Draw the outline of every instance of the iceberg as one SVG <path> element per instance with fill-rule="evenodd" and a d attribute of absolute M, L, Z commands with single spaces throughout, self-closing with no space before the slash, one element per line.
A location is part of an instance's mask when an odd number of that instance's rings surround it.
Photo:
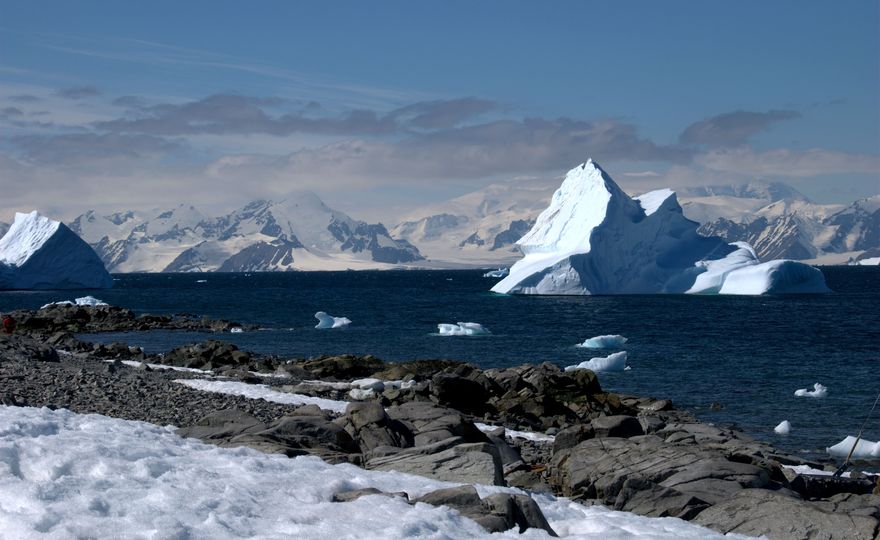
<path fill-rule="evenodd" d="M 596 349 L 617 348 L 622 348 L 627 341 L 626 337 L 619 335 L 602 335 L 586 339 L 583 343 L 577 345 L 577 347 Z"/>
<path fill-rule="evenodd" d="M 794 392 L 794 395 L 798 397 L 804 397 L 823 398 L 827 396 L 827 387 L 819 383 L 814 383 L 813 390 L 803 389 L 799 389 Z"/>
<path fill-rule="evenodd" d="M 492 278 L 503 278 L 509 274 L 509 268 L 500 268 L 498 269 L 489 271 L 483 274 L 483 277 Z"/>
<path fill-rule="evenodd" d="M 44 305 L 39 309 L 44 309 L 49 307 L 58 305 L 81 306 L 87 306 L 91 307 L 106 306 L 110 305 L 101 300 L 89 295 L 84 297 L 77 298 L 73 301 L 67 300 L 63 301 L 53 302 Z"/>
<path fill-rule="evenodd" d="M 7 232 L 0 240 L 0 290 L 63 289 L 92 289 L 112 287 L 113 281 L 100 258 L 90 247 L 64 224 L 50 219 L 34 211 L 28 214 L 16 213 L 14 221 Z"/>
<path fill-rule="evenodd" d="M 596 357 L 576 365 L 566 367 L 564 371 L 571 371 L 577 369 L 588 369 L 597 372 L 621 372 L 627 369 L 626 363 L 627 357 L 627 352 L 621 351 L 610 355 L 606 357 Z"/>
<path fill-rule="evenodd" d="M 442 336 L 465 336 L 488 335 L 492 333 L 489 330 L 478 323 L 468 322 L 459 322 L 455 324 L 442 323 L 438 324 L 438 334 Z"/>
<path fill-rule="evenodd" d="M 774 428 L 774 433 L 781 435 L 789 435 L 791 431 L 791 425 L 788 420 L 784 420 Z"/>
<path fill-rule="evenodd" d="M 873 460 L 880 459 L 880 442 L 874 442 L 863 439 L 859 439 L 856 445 L 857 438 L 853 436 L 847 436 L 844 440 L 830 447 L 826 448 L 827 453 L 832 456 L 846 458 L 852 450 L 852 459 Z M 853 449 L 855 443 L 855 449 Z"/>
<path fill-rule="evenodd" d="M 531 230 L 516 242 L 524 256 L 511 267 L 509 275 L 492 287 L 492 291 L 504 294 L 535 294 L 558 295 L 684 293 L 695 294 L 767 294 L 829 292 L 822 273 L 817 269 L 799 262 L 784 260 L 761 262 L 751 247 L 744 243 L 729 244 L 720 237 L 703 237 L 696 232 L 699 224 L 685 217 L 673 191 L 663 188 L 632 199 L 594 161 L 590 160 L 569 171 L 547 208 L 540 214 Z"/>
<path fill-rule="evenodd" d="M 315 318 L 319 321 L 315 328 L 322 329 L 326 329 L 343 327 L 349 325 L 352 321 L 345 317 L 336 317 L 329 315 L 322 311 L 315 313 Z"/>

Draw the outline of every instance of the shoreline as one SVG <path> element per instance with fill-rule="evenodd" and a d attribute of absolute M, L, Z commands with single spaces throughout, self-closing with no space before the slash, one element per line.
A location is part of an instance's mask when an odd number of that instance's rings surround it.
<path fill-rule="evenodd" d="M 872 537 L 878 530 L 878 499 L 869 489 L 876 479 L 834 480 L 796 473 L 789 467 L 806 466 L 819 470 L 825 465 L 783 452 L 738 431 L 700 422 L 688 412 L 675 410 L 670 401 L 603 392 L 594 374 L 586 369 L 568 373 L 548 364 L 489 370 L 453 361 L 419 361 L 387 364 L 373 357 L 338 356 L 296 360 L 256 356 L 216 340 L 174 350 L 162 356 L 149 356 L 126 345 L 89 345 L 73 337 L 71 331 L 171 328 L 216 331 L 242 325 L 208 319 L 140 316 L 116 307 L 55 307 L 28 315 L 18 311 L 20 326 L 16 335 L 0 338 L 0 399 L 4 405 L 59 407 L 178 427 L 181 433 L 223 446 L 243 445 L 290 456 L 312 454 L 332 463 L 349 462 L 371 469 L 411 472 L 438 479 L 509 485 L 535 492 L 548 492 L 643 515 L 681 517 L 720 531 L 788 538 L 780 529 L 824 531 L 833 526 L 840 538 Z M 254 388 L 263 386 L 275 392 L 351 403 L 341 415 L 313 405 L 283 405 L 269 401 L 188 388 L 175 380 L 206 378 L 196 372 L 150 369 L 146 363 L 212 371 L 217 379 Z M 478 427 L 473 422 L 552 436 L 553 440 L 529 440 Z M 796 524 L 760 513 L 769 508 L 802 516 Z M 441 466 L 451 460 L 467 464 L 468 476 L 456 477 L 458 469 Z M 350 384 L 363 379 L 379 379 L 379 383 Z M 857 528 L 841 529 L 840 518 Z M 812 522 L 804 523 L 803 513 L 813 516 Z"/>

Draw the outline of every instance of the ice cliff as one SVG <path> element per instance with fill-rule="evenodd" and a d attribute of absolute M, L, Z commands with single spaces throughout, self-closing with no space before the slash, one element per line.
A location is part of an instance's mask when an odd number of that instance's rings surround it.
<path fill-rule="evenodd" d="M 62 223 L 52 220 L 34 211 L 29 214 L 17 213 L 14 221 L 5 235 L 0 240 L 0 290 L 17 289 L 84 289 L 112 287 L 113 281 L 100 259 L 93 249 Z"/>
<path fill-rule="evenodd" d="M 779 260 L 761 263 L 751 246 L 744 243 L 729 244 L 719 237 L 704 237 L 697 233 L 698 224 L 685 218 L 674 192 L 668 189 L 657 190 L 634 198 L 628 196 L 595 162 L 591 160 L 571 170 L 530 231 L 517 242 L 525 256 L 511 267 L 509 275 L 493 287 L 492 291 L 502 293 L 565 295 L 665 293 L 716 294 L 748 294 L 828 292 L 820 270 L 795 261 Z"/>

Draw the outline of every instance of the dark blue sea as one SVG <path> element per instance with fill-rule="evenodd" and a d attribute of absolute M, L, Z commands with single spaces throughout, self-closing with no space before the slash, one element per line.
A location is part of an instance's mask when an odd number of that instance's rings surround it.
<path fill-rule="evenodd" d="M 109 303 L 144 313 L 186 313 L 228 319 L 259 326 L 259 331 L 221 336 L 247 350 L 296 358 L 341 353 L 371 354 L 390 361 L 429 358 L 458 359 L 489 368 L 550 361 L 564 367 L 611 353 L 574 347 L 591 336 L 620 333 L 628 338 L 629 372 L 599 374 L 603 388 L 619 392 L 668 398 L 707 421 L 739 427 L 784 449 L 821 457 L 825 448 L 858 431 L 880 387 L 880 267 L 823 267 L 832 294 L 758 297 L 659 295 L 564 297 L 502 296 L 487 291 L 496 280 L 482 277 L 482 271 L 391 271 L 224 274 L 116 274 L 115 289 L 104 291 L 0 292 L 0 311 L 32 307 L 90 293 Z M 155 352 L 218 335 L 166 332 L 89 336 L 95 341 L 123 340 Z M 493 335 L 476 337 L 437 337 L 437 323 L 478 322 L 490 329 Z M 315 311 L 348 317 L 354 323 L 342 329 L 316 330 Z M 795 398 L 794 390 L 811 387 L 817 381 L 829 388 L 825 399 Z M 864 435 L 868 440 L 880 440 L 880 411 L 876 411 Z M 774 434 L 773 427 L 783 420 L 790 420 L 793 430 L 787 438 Z"/>

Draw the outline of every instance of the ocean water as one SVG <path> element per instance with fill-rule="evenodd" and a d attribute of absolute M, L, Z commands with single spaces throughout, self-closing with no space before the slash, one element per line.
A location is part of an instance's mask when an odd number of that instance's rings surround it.
<path fill-rule="evenodd" d="M 117 274 L 115 289 L 91 293 L 112 304 L 127 307 L 139 313 L 187 313 L 228 319 L 259 326 L 259 331 L 223 335 L 168 331 L 87 336 L 94 341 L 126 341 L 154 352 L 209 338 L 223 338 L 246 350 L 300 358 L 339 353 L 371 354 L 390 361 L 424 358 L 458 359 L 490 368 L 551 361 L 563 367 L 613 352 L 574 347 L 591 336 L 620 333 L 628 338 L 629 372 L 599 374 L 602 387 L 618 392 L 667 398 L 706 421 L 736 426 L 779 447 L 815 457 L 824 455 L 825 448 L 858 431 L 880 387 L 880 267 L 823 267 L 832 294 L 758 297 L 653 295 L 565 297 L 506 296 L 487 292 L 496 280 L 482 277 L 482 271 L 418 271 L 219 274 Z M 0 292 L 0 310 L 38 307 L 45 303 L 84 295 L 90 291 Z M 479 322 L 493 332 L 490 336 L 448 337 L 436 335 L 438 323 Z M 314 329 L 316 310 L 353 320 L 349 327 L 331 330 Z M 810 388 L 817 381 L 828 387 L 828 398 L 795 398 L 795 389 Z M 880 439 L 880 412 L 876 411 L 863 436 L 874 441 Z M 792 422 L 791 435 L 777 436 L 772 430 L 782 419 Z"/>

